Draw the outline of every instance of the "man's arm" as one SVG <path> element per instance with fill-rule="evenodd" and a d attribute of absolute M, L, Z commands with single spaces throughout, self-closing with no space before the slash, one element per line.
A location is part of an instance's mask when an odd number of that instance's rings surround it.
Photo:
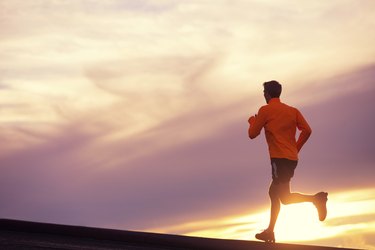
<path fill-rule="evenodd" d="M 265 124 L 265 116 L 264 112 L 261 107 L 261 109 L 258 111 L 258 115 L 252 116 L 250 117 L 248 121 L 249 125 L 248 134 L 250 139 L 253 139 L 257 137 L 260 133 L 262 129 Z"/>
<path fill-rule="evenodd" d="M 297 142 L 297 146 L 298 152 L 300 151 L 303 146 L 309 138 L 312 132 L 312 130 L 307 122 L 304 118 L 302 114 L 297 110 L 297 127 L 301 132 L 298 138 Z"/>

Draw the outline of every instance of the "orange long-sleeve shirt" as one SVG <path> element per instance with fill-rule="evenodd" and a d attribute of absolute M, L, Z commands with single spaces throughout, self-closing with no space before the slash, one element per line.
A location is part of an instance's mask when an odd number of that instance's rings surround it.
<path fill-rule="evenodd" d="M 280 102 L 280 98 L 272 98 L 267 105 L 261 107 L 258 112 L 257 116 L 250 120 L 250 126 L 248 132 L 251 139 L 257 137 L 264 126 L 265 134 L 271 158 L 284 158 L 292 160 L 298 160 L 298 153 L 304 144 L 308 139 L 312 131 L 309 125 L 298 109 L 292 107 Z M 296 128 L 298 128 L 301 132 L 297 140 L 296 139 Z"/>

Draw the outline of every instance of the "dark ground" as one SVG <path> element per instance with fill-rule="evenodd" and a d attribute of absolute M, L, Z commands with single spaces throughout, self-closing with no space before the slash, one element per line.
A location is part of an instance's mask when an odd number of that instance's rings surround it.
<path fill-rule="evenodd" d="M 184 249 L 205 250 L 246 250 L 250 249 L 261 250 L 275 249 L 308 250 L 317 250 L 344 249 L 340 248 L 309 246 L 290 244 L 270 244 L 261 242 L 247 241 L 214 239 L 182 236 L 140 232 L 105 229 L 42 223 L 0 219 L 0 250 L 15 249 L 40 250 L 42 249 L 101 250 L 124 249 L 129 250 L 180 250 Z"/>

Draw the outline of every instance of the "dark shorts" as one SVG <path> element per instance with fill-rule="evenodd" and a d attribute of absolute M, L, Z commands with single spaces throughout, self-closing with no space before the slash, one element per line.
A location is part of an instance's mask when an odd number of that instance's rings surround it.
<path fill-rule="evenodd" d="M 275 184 L 289 182 L 294 175 L 294 171 L 297 166 L 298 162 L 298 161 L 286 159 L 284 158 L 271 158 L 272 174 L 272 178 Z"/>

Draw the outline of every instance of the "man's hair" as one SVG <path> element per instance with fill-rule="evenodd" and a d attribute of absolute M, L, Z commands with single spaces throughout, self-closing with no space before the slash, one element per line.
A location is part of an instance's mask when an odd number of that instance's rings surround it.
<path fill-rule="evenodd" d="M 266 82 L 263 83 L 264 89 L 264 91 L 268 93 L 271 97 L 272 98 L 279 98 L 281 94 L 282 89 L 282 85 L 278 82 L 274 80 Z"/>

